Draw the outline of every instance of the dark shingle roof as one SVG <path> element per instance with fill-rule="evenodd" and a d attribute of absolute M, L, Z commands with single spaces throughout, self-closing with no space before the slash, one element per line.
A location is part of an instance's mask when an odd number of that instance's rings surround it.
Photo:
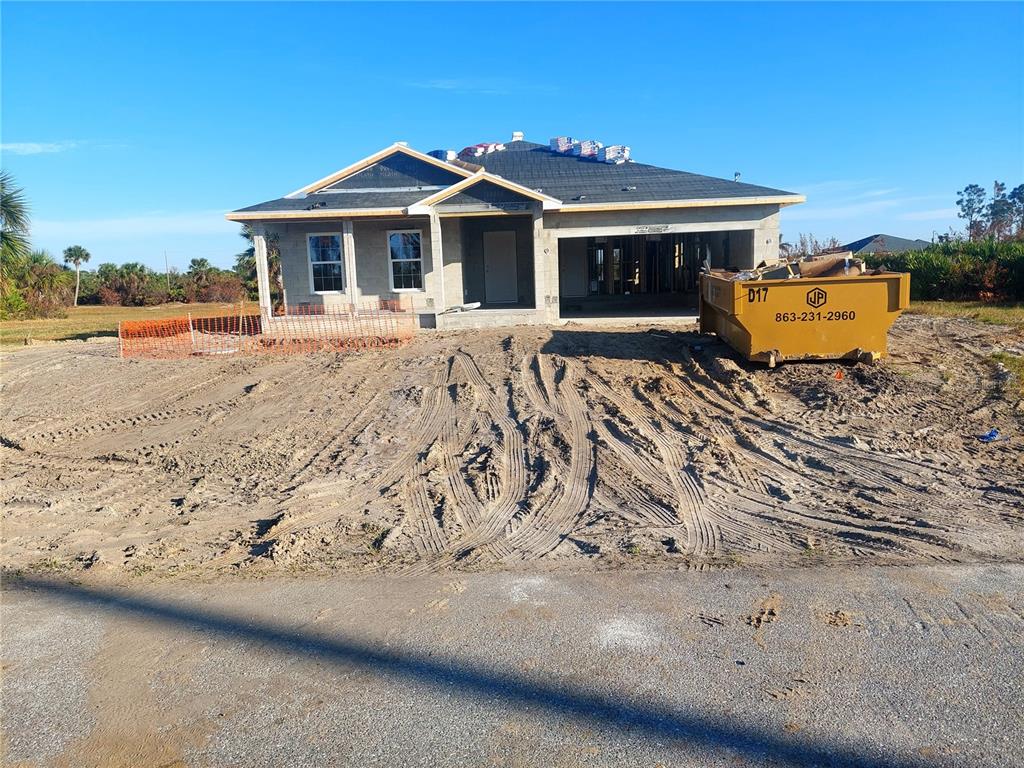
<path fill-rule="evenodd" d="M 551 152 L 548 146 L 524 141 L 508 142 L 505 150 L 475 158 L 470 162 L 484 167 L 487 171 L 560 200 L 566 204 L 635 202 L 755 197 L 794 194 L 781 190 L 631 162 L 618 165 L 602 163 L 595 160 Z M 336 192 L 277 199 L 240 209 L 235 212 L 296 211 L 317 208 L 331 210 L 353 210 L 377 208 L 405 208 L 434 193 L 438 188 L 461 180 L 462 176 L 402 155 L 396 155 L 331 186 Z M 390 186 L 402 188 L 394 191 L 383 191 Z M 425 189 L 412 189 L 421 184 Z"/>
<path fill-rule="evenodd" d="M 567 204 L 580 203 L 706 199 L 794 194 L 776 189 L 663 168 L 636 162 L 613 165 L 586 158 L 552 152 L 546 145 L 523 141 L 506 143 L 506 150 L 475 158 L 469 161 L 484 166 L 487 171 L 558 199 Z"/>
<path fill-rule="evenodd" d="M 475 204 L 479 203 L 492 204 L 498 204 L 512 202 L 531 203 L 534 199 L 485 180 L 478 182 L 458 193 L 444 200 L 440 205 Z"/>
<path fill-rule="evenodd" d="M 875 234 L 847 244 L 841 248 L 857 253 L 899 253 L 907 251 L 920 250 L 932 244 L 928 241 L 922 240 L 912 240 L 884 234 Z"/>
<path fill-rule="evenodd" d="M 448 186 L 462 180 L 464 175 L 431 164 L 402 153 L 396 153 L 377 162 L 365 169 L 325 188 L 328 189 L 346 189 L 400 187 L 423 185 L 439 185 Z"/>
<path fill-rule="evenodd" d="M 415 203 L 436 192 L 436 190 L 414 191 L 391 192 L 350 192 L 314 194 L 292 198 L 281 198 L 240 209 L 236 212 L 283 211 L 299 211 L 311 209 L 314 205 L 318 208 L 342 210 L 354 210 L 370 208 L 384 208 L 389 209 L 404 208 Z"/>

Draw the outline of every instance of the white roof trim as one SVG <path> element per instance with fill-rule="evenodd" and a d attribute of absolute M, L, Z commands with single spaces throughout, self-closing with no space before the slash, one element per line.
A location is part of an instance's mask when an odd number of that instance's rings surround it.
<path fill-rule="evenodd" d="M 806 202 L 806 197 L 802 195 L 767 195 L 763 196 L 719 198 L 704 198 L 651 201 L 627 201 L 596 203 L 563 203 L 558 210 L 563 213 L 576 212 L 591 212 L 638 209 L 717 207 L 727 206 L 776 204 L 784 206 Z"/>
<path fill-rule="evenodd" d="M 421 186 L 397 187 L 378 187 L 356 188 L 334 189 L 323 189 L 311 194 L 338 194 L 361 193 L 378 193 L 401 192 L 431 192 L 438 191 L 448 188 L 444 185 L 419 185 Z"/>
<path fill-rule="evenodd" d="M 560 200 L 494 174 L 490 173 L 485 170 L 480 170 L 468 177 L 447 187 L 441 191 L 426 197 L 408 207 L 411 213 L 414 209 L 418 212 L 431 207 L 481 182 L 489 182 L 542 203 L 543 210 L 554 210 L 559 208 L 562 204 Z"/>
<path fill-rule="evenodd" d="M 287 198 L 296 198 L 312 193 L 355 174 L 388 157 L 399 152 L 427 163 L 448 170 L 457 175 L 465 177 L 473 176 L 472 172 L 410 148 L 403 143 L 394 143 L 388 147 L 313 183 L 305 186 L 285 196 Z"/>
<path fill-rule="evenodd" d="M 270 210 L 230 212 L 225 214 L 226 220 L 239 222 L 246 221 L 281 220 L 304 220 L 365 217 L 375 216 L 396 218 L 407 216 L 407 211 L 404 207 L 392 208 L 333 209 L 321 208 L 310 210 L 294 210 L 278 211 Z"/>

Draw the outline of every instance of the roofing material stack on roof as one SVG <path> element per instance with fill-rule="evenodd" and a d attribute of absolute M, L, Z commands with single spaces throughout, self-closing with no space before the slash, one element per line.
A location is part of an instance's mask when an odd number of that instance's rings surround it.
<path fill-rule="evenodd" d="M 498 151 L 503 151 L 506 146 L 502 143 L 481 143 L 469 146 L 463 149 L 459 154 L 460 157 L 479 157 L 485 154 L 489 154 Z"/>
<path fill-rule="evenodd" d="M 612 164 L 621 164 L 630 161 L 630 147 L 622 145 L 613 145 L 605 147 L 601 147 L 597 154 L 597 159 L 602 162 Z"/>
<path fill-rule="evenodd" d="M 599 152 L 604 146 L 601 142 L 593 140 L 585 140 L 583 141 L 572 143 L 571 153 L 576 156 L 596 158 Z"/>
<path fill-rule="evenodd" d="M 574 143 L 573 137 L 562 136 L 550 138 L 550 144 L 549 144 L 551 151 L 561 153 L 563 154 L 571 151 Z"/>

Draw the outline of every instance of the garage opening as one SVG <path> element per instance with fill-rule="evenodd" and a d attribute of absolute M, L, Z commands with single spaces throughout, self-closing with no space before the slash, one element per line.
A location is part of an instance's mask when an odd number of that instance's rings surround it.
<path fill-rule="evenodd" d="M 752 266 L 753 250 L 753 229 L 724 232 L 674 233 L 559 239 L 559 283 L 560 313 L 562 317 L 618 316 L 692 313 L 697 309 L 698 272 L 703 261 L 708 259 L 713 267 Z"/>

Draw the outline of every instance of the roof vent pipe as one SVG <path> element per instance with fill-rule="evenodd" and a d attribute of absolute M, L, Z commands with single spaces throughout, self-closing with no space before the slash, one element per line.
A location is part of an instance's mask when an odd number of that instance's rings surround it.
<path fill-rule="evenodd" d="M 524 133 L 521 131 L 514 131 L 512 134 L 512 142 L 518 141 L 522 141 L 524 138 Z"/>

